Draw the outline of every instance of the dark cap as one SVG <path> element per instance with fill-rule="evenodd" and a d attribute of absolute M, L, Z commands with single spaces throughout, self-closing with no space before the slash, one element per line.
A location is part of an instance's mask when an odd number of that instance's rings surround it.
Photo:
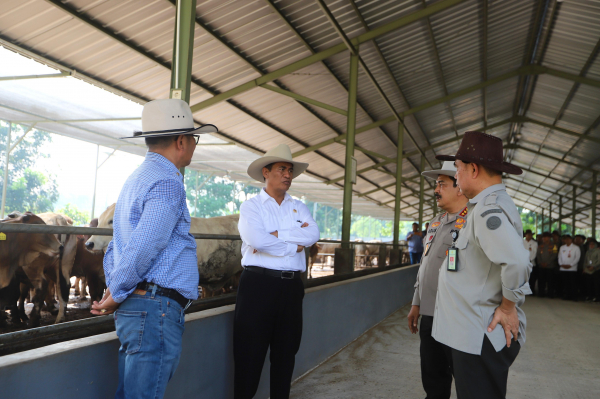
<path fill-rule="evenodd" d="M 529 229 L 525 231 L 525 234 L 533 234 L 531 230 Z"/>
<path fill-rule="evenodd" d="M 445 155 L 439 155 L 435 157 L 439 160 L 448 161 L 459 160 L 478 164 L 497 171 L 512 174 L 519 175 L 523 173 L 521 168 L 508 162 L 504 162 L 502 140 L 497 137 L 480 132 L 474 131 L 469 131 L 465 133 L 458 150 L 455 156 Z"/>

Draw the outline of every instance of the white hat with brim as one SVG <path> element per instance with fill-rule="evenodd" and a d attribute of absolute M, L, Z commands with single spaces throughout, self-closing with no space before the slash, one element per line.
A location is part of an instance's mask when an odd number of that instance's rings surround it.
<path fill-rule="evenodd" d="M 431 179 L 437 179 L 439 175 L 446 175 L 451 177 L 455 176 L 457 170 L 455 166 L 453 161 L 445 161 L 443 164 L 441 169 L 427 171 L 420 173 L 424 176 Z"/>
<path fill-rule="evenodd" d="M 185 101 L 178 99 L 162 99 L 148 102 L 144 106 L 142 113 L 142 132 L 134 132 L 134 136 L 124 137 L 120 139 L 172 136 L 185 135 L 192 135 L 218 132 L 217 127 L 211 124 L 202 125 L 196 128 L 194 125 L 193 115 L 189 106 Z"/>
<path fill-rule="evenodd" d="M 285 144 L 281 144 L 268 151 L 261 157 L 251 163 L 248 168 L 247 172 L 250 177 L 262 183 L 264 182 L 264 178 L 262 172 L 263 167 L 273 163 L 282 162 L 291 163 L 293 166 L 293 174 L 292 179 L 294 179 L 305 171 L 309 165 L 308 163 L 298 162 L 293 160 L 290 148 Z"/>

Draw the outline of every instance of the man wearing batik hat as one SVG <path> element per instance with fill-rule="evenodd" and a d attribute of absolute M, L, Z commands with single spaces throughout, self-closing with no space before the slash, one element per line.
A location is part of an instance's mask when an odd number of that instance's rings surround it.
<path fill-rule="evenodd" d="M 307 169 L 309 164 L 293 161 L 289 146 L 282 144 L 270 150 L 262 157 L 254 161 L 248 168 L 248 175 L 266 186 L 259 194 L 241 205 L 238 227 L 242 242 L 242 265 L 244 269 L 241 276 L 237 296 L 234 320 L 234 399 L 252 399 L 256 393 L 267 351 L 270 347 L 270 399 L 284 399 L 289 397 L 296 352 L 299 348 L 302 334 L 302 308 L 304 289 L 300 274 L 306 271 L 306 261 L 304 247 L 309 247 L 319 240 L 319 230 L 308 209 L 301 201 L 293 199 L 287 192 L 293 180 Z"/>
<path fill-rule="evenodd" d="M 458 239 L 448 253 L 440 272 L 432 334 L 437 341 L 445 345 L 451 356 L 457 394 L 460 399 L 480 398 L 493 399 L 506 397 L 508 371 L 525 341 L 525 315 L 521 308 L 527 294 L 532 294 L 528 282 L 531 269 L 529 254 L 522 244 L 522 225 L 520 216 L 502 181 L 502 173 L 521 174 L 522 170 L 518 167 L 503 161 L 502 139 L 479 132 L 466 132 L 455 156 L 437 156 L 439 160 L 454 161 L 457 168 L 456 179 L 462 193 L 469 199 L 467 222 Z"/>
<path fill-rule="evenodd" d="M 115 398 L 162 398 L 167 385 L 178 365 L 184 328 L 184 312 L 191 301 L 198 298 L 198 271 L 195 240 L 189 233 L 191 220 L 187 207 L 183 177 L 179 170 L 190 164 L 200 133 L 218 132 L 214 125 L 205 125 L 195 128 L 190 106 L 181 99 L 153 100 L 145 105 L 142 114 L 142 132 L 136 132 L 132 138 L 144 138 L 148 149 L 144 162 L 129 176 L 120 193 L 112 222 L 114 234 L 104 257 L 104 270 L 108 288 L 102 301 L 93 303 L 92 313 L 99 315 L 114 313 L 116 331 L 121 343 L 118 355 L 119 384 Z"/>
<path fill-rule="evenodd" d="M 411 310 L 408 316 L 409 329 L 413 334 L 419 332 L 421 342 L 420 349 L 422 384 L 428 399 L 450 399 L 452 379 L 450 363 L 443 346 L 431 336 L 439 273 L 449 247 L 455 242 L 466 225 L 467 209 L 467 199 L 461 192 L 457 185 L 455 178 L 456 168 L 452 161 L 445 161 L 441 169 L 422 172 L 425 177 L 436 180 L 434 195 L 438 204 L 445 212 L 433 218 L 424 236 L 424 243 L 425 247 L 415 286 L 415 290 Z M 419 316 L 421 316 L 420 329 L 416 328 Z"/>

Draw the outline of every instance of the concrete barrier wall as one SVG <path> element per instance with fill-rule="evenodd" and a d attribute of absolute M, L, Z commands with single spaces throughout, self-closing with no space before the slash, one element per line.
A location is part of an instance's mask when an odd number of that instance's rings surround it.
<path fill-rule="evenodd" d="M 304 301 L 304 326 L 302 342 L 296 361 L 294 379 L 315 367 L 412 299 L 413 287 L 418 267 L 412 266 L 360 278 L 308 289 Z M 117 363 L 118 340 L 114 332 L 53 345 L 0 358 L 0 398 L 45 398 L 64 397 L 106 398 L 114 396 L 118 380 Z M 166 398 L 232 398 L 233 365 L 232 342 L 234 305 L 194 313 L 187 316 L 182 355 L 178 369 L 167 390 Z M 269 364 L 267 355 L 257 398 L 267 398 L 269 394 Z"/>

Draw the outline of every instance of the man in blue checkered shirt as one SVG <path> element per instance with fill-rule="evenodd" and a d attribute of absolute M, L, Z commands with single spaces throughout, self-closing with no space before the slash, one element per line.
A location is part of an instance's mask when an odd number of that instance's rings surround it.
<path fill-rule="evenodd" d="M 135 133 L 135 138 L 144 137 L 148 150 L 144 162 L 128 179 L 122 189 L 117 202 L 113 222 L 114 236 L 108 247 L 104 260 L 104 269 L 108 288 L 102 301 L 93 303 L 92 314 L 114 314 L 116 331 L 121 343 L 119 351 L 119 384 L 115 398 L 161 398 L 178 365 L 184 328 L 184 312 L 191 301 L 198 298 L 198 271 L 195 240 L 189 233 L 191 219 L 187 208 L 185 186 L 179 169 L 190 164 L 197 142 L 198 133 L 216 132 L 216 127 L 208 124 L 195 129 L 189 105 L 181 100 L 170 99 L 152 101 L 144 106 L 142 117 L 143 132 Z"/>

